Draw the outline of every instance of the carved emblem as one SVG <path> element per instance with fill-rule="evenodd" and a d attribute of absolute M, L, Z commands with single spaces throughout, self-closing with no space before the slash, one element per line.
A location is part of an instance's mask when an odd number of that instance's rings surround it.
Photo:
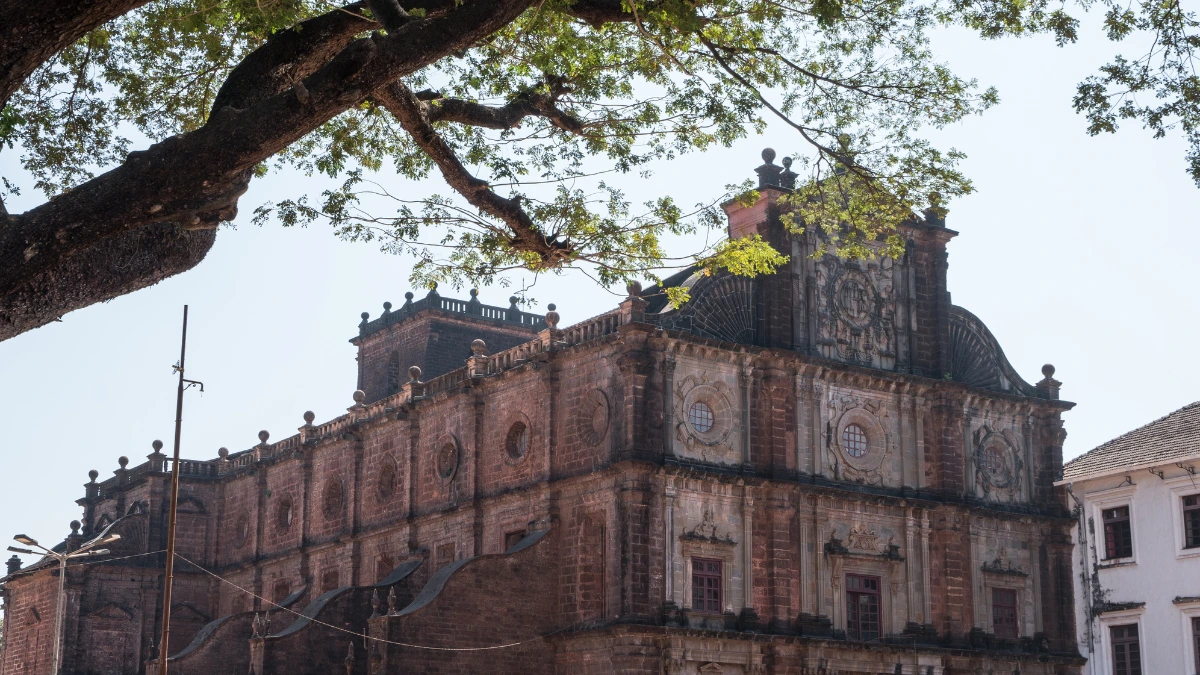
<path fill-rule="evenodd" d="M 849 544 L 849 549 L 857 549 L 878 552 L 880 551 L 879 538 L 875 531 L 869 529 L 864 525 L 855 524 L 851 529 L 848 536 Z"/>
<path fill-rule="evenodd" d="M 702 540 L 714 543 L 731 544 L 735 543 L 729 533 L 722 535 L 719 531 L 715 521 L 715 515 L 712 507 L 707 507 L 704 512 L 701 523 L 697 524 L 693 529 L 684 533 L 683 538 Z"/>
<path fill-rule="evenodd" d="M 976 472 L 976 484 L 981 491 L 986 494 L 996 490 L 1009 496 L 1019 494 L 1021 486 L 1021 477 L 1024 467 L 1021 457 L 1005 434 L 1001 432 L 996 432 L 985 426 L 975 432 L 974 437 L 976 445 L 974 456 Z"/>
<path fill-rule="evenodd" d="M 1028 573 L 1018 565 L 1014 566 L 1012 561 L 1008 555 L 1005 547 L 1000 547 L 996 557 L 991 561 L 984 562 L 980 569 L 985 572 L 1014 576 L 1028 576 Z"/>
<path fill-rule="evenodd" d="M 829 450 L 829 462 L 834 473 L 839 479 L 874 485 L 883 485 L 885 481 L 884 468 L 892 452 L 891 438 L 883 423 L 889 417 L 887 407 L 877 399 L 854 396 L 843 396 L 830 401 L 830 421 L 826 431 L 826 439 Z"/>
<path fill-rule="evenodd" d="M 865 264 L 843 261 L 831 255 L 817 264 L 817 307 L 819 320 L 818 341 L 824 356 L 848 362 L 888 369 L 894 368 L 897 352 L 896 320 L 897 310 L 893 289 L 894 261 L 888 257 Z"/>
<path fill-rule="evenodd" d="M 711 662 L 701 666 L 698 670 L 702 675 L 719 675 L 725 671 L 722 666 L 714 662 Z"/>
<path fill-rule="evenodd" d="M 605 438 L 610 424 L 610 412 L 607 398 L 602 391 L 595 389 L 588 392 L 578 410 L 575 423 L 579 436 L 587 446 L 596 446 Z"/>

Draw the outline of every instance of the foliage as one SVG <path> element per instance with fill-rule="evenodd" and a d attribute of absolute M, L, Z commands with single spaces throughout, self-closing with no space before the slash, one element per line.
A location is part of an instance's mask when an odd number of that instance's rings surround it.
<path fill-rule="evenodd" d="M 311 198 L 300 184 L 294 197 L 258 208 L 253 220 L 295 226 L 327 221 L 343 239 L 373 242 L 386 251 L 415 257 L 414 283 L 501 284 L 517 268 L 550 274 L 577 267 L 607 285 L 687 265 L 751 275 L 772 271 L 787 259 L 760 240 L 711 241 L 685 256 L 668 255 L 670 239 L 720 227 L 719 201 L 753 196 L 745 185 L 689 209 L 664 196 L 635 208 L 617 186 L 621 176 L 648 178 L 647 164 L 731 144 L 775 118 L 789 125 L 808 148 L 793 157 L 801 179 L 788 199 L 790 228 L 819 227 L 827 252 L 854 258 L 899 251 L 895 226 L 933 199 L 933 206 L 971 192 L 971 183 L 957 168 L 963 153 L 934 147 L 920 135 L 984 110 L 998 101 L 998 93 L 956 74 L 930 51 L 929 32 L 941 26 L 964 26 L 987 38 L 1047 33 L 1064 45 L 1077 39 L 1078 23 L 1065 4 L 1041 0 L 625 0 L 614 2 L 543 0 L 471 49 L 443 56 L 384 92 L 363 95 L 360 101 L 255 169 L 256 175 L 286 167 L 338 179 L 342 185 Z M 16 149 L 42 193 L 57 195 L 124 161 L 136 137 L 163 140 L 204 127 L 225 81 L 252 51 L 311 16 L 350 11 L 321 0 L 160 0 L 104 24 L 42 65 L 0 112 L 0 149 Z M 1102 0 L 1110 39 L 1150 39 L 1153 45 L 1141 59 L 1118 58 L 1079 86 L 1074 107 L 1088 117 L 1091 134 L 1116 130 L 1118 120 L 1140 120 L 1160 135 L 1179 125 L 1190 140 L 1190 171 L 1200 184 L 1200 82 L 1195 75 L 1196 20 L 1174 0 L 1151 0 L 1129 7 Z M 388 167 L 411 182 L 440 172 L 454 188 L 449 194 L 418 194 L 414 182 L 386 185 L 370 176 Z M 410 92 L 434 134 L 422 134 L 395 109 Z M 425 9 L 416 6 L 406 20 L 427 21 Z M 671 302 L 686 302 L 686 291 L 677 291 Z"/>

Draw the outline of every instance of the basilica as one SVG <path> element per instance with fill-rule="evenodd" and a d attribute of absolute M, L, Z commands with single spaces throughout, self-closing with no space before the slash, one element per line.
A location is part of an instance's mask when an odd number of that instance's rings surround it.
<path fill-rule="evenodd" d="M 279 439 L 262 430 L 257 445 L 172 465 L 157 442 L 144 462 L 121 461 L 104 480 L 93 470 L 62 550 L 73 550 L 105 530 L 122 535 L 105 562 L 67 568 L 61 673 L 84 675 L 156 674 L 162 658 L 176 675 L 394 675 L 413 673 L 832 675 L 1078 675 L 1083 662 L 1077 650 L 1071 557 L 1073 521 L 1061 486 L 1064 402 L 1050 365 L 1034 385 L 1019 376 L 982 320 L 950 301 L 946 244 L 956 235 L 937 208 L 898 224 L 904 253 L 856 260 L 821 254 L 822 232 L 786 229 L 782 202 L 796 177 L 765 150 L 757 202 L 725 204 L 731 238 L 758 235 L 789 257 L 778 273 L 752 278 L 688 269 L 648 289 L 633 283 L 617 307 L 569 327 L 552 304 L 544 316 L 509 307 L 441 296 L 436 288 L 360 321 L 355 337 L 359 385 L 344 415 L 322 423 L 306 412 L 297 432 Z M 60 579 L 51 559 L 23 567 L 14 557 L 3 580 L 4 628 L 0 675 L 50 675 Z M 158 646 L 170 473 L 181 474 L 171 642 Z M 665 287 L 687 287 L 691 300 L 678 309 L 668 303 Z"/>

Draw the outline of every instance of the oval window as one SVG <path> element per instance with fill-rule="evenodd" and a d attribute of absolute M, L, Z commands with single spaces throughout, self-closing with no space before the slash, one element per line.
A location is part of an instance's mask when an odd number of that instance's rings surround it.
<path fill-rule="evenodd" d="M 696 401 L 690 407 L 688 413 L 688 420 L 690 425 L 699 433 L 705 433 L 711 430 L 714 425 L 714 414 L 712 409 L 705 401 Z"/>
<path fill-rule="evenodd" d="M 842 435 L 842 444 L 845 451 L 849 456 L 857 458 L 866 455 L 869 449 L 869 444 L 868 437 L 864 429 L 857 424 L 848 424 L 843 430 Z"/>
<path fill-rule="evenodd" d="M 523 422 L 519 421 L 513 424 L 507 435 L 505 444 L 507 453 L 511 459 L 519 459 L 524 456 L 528 448 L 529 440 L 529 429 Z"/>
<path fill-rule="evenodd" d="M 288 530 L 292 522 L 293 511 L 292 507 L 292 503 L 290 499 L 285 497 L 278 503 L 276 515 L 276 523 L 279 531 L 284 532 Z"/>

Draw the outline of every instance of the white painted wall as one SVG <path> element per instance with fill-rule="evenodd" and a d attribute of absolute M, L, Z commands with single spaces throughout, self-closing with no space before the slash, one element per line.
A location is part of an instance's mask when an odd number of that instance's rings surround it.
<path fill-rule="evenodd" d="M 1200 548 L 1183 549 L 1182 496 L 1200 493 L 1200 475 L 1193 475 L 1173 463 L 1102 476 L 1064 482 L 1073 495 L 1072 506 L 1080 507 L 1080 523 L 1076 527 L 1073 560 L 1076 583 L 1076 618 L 1081 654 L 1089 659 L 1083 675 L 1113 675 L 1109 626 L 1138 623 L 1143 675 L 1197 675 L 1190 620 L 1200 616 L 1200 601 L 1175 602 L 1176 597 L 1200 597 Z M 1105 561 L 1101 509 L 1129 504 L 1133 538 L 1133 557 L 1116 561 Z M 1145 602 L 1144 607 L 1089 616 L 1095 603 L 1093 592 L 1094 582 L 1108 592 L 1106 599 L 1109 603 Z M 1178 463 L 1200 472 L 1200 451 Z"/>

